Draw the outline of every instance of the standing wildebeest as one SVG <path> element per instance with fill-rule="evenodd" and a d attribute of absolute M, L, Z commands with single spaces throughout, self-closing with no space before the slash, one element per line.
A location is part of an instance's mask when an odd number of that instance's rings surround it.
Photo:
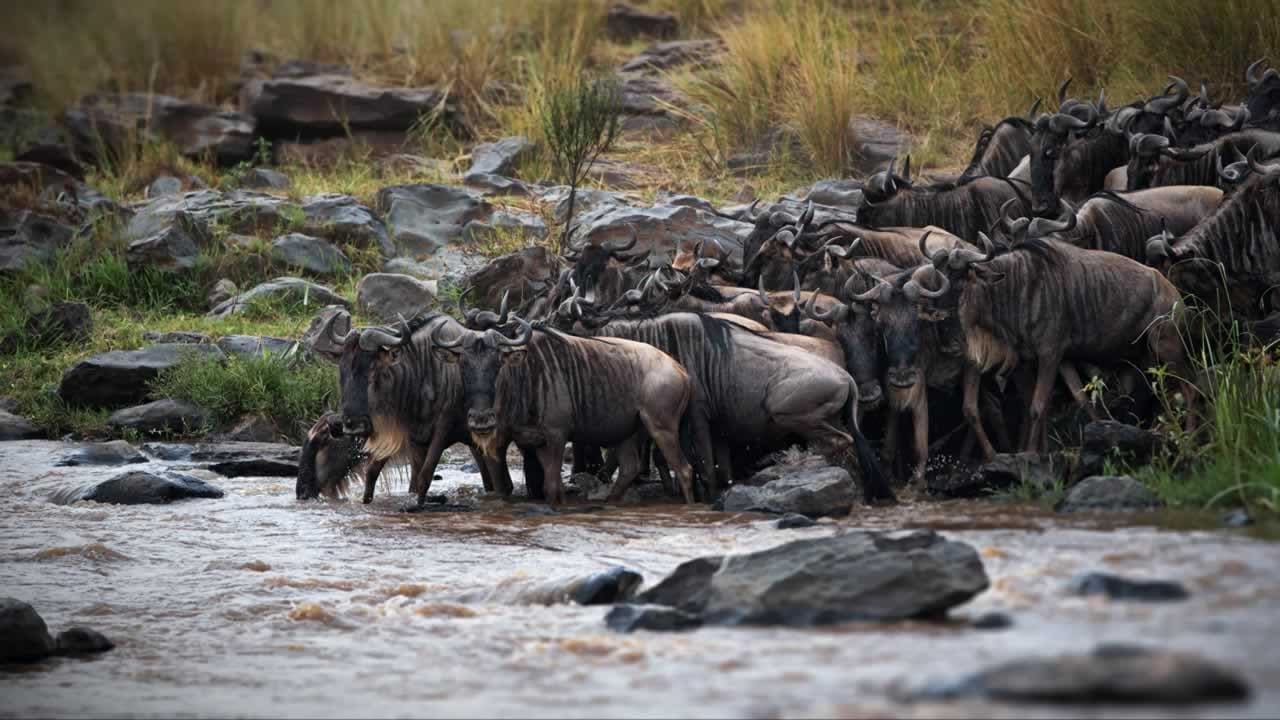
<path fill-rule="evenodd" d="M 1128 190 L 1174 185 L 1198 185 L 1215 186 L 1226 189 L 1230 185 L 1217 171 L 1225 164 L 1241 159 L 1256 146 L 1264 157 L 1280 152 L 1280 133 L 1251 129 L 1222 136 L 1208 143 L 1189 148 L 1171 147 L 1170 139 L 1162 135 L 1134 135 L 1130 142 L 1130 157 L 1126 172 Z"/>
<path fill-rule="evenodd" d="M 494 330 L 466 331 L 450 341 L 433 334 L 434 347 L 443 360 L 460 365 L 467 430 L 488 459 L 497 459 L 511 442 L 535 448 L 543 476 L 545 497 L 549 503 L 564 503 L 565 495 L 561 480 L 561 467 L 566 443 L 617 449 L 621 470 L 609 500 L 620 499 L 641 469 L 639 450 L 647 432 L 679 479 L 686 502 L 694 502 L 692 469 L 680 447 L 679 429 L 692 393 L 688 375 L 674 359 L 649 345 L 623 340 L 599 340 L 569 336 L 550 329 L 535 329 L 519 318 L 512 318 L 521 327 L 512 339 Z"/>
<path fill-rule="evenodd" d="M 1224 195 L 1218 188 L 1203 186 L 1168 186 L 1120 194 L 1105 192 L 1093 196 L 1075 211 L 1062 200 L 1060 220 L 1037 218 L 1030 223 L 1029 231 L 1034 238 L 1053 233 L 1054 239 L 1082 248 L 1108 251 L 1141 261 L 1145 260 L 1148 240 L 1165 228 L 1177 236 L 1186 233 L 1215 212 Z"/>
<path fill-rule="evenodd" d="M 1045 436 L 1049 400 L 1055 377 L 1061 374 L 1077 401 L 1084 404 L 1082 384 L 1070 361 L 1106 363 L 1135 359 L 1148 368 L 1151 361 L 1169 364 L 1180 379 L 1189 408 L 1196 398 L 1178 329 L 1182 318 L 1179 293 L 1158 271 L 1113 253 L 1081 249 L 1067 244 L 1031 239 L 1000 252 L 983 234 L 982 240 L 991 246 L 986 254 L 961 249 L 934 259 L 934 265 L 943 268 L 944 288 L 955 292 L 968 358 L 964 382 L 964 411 L 989 459 L 995 452 L 983 429 L 978 412 L 978 390 L 981 374 L 994 369 L 1002 375 L 1031 359 L 1038 363 L 1035 386 L 1030 403 L 1026 450 L 1036 450 Z"/>
<path fill-rule="evenodd" d="M 872 175 L 864 189 L 864 203 L 858 214 L 859 221 L 877 227 L 899 226 L 914 227 L 937 226 L 963 239 L 972 241 L 979 230 L 988 229 L 1001 215 L 1001 207 L 1010 202 L 1022 203 L 1015 181 L 993 177 L 978 177 L 960 185 L 950 183 L 926 187 L 913 187 L 909 179 L 910 158 L 907 158 L 902 176 L 894 175 L 892 162 L 888 169 Z"/>
<path fill-rule="evenodd" d="M 1038 97 L 1025 118 L 1017 116 L 1006 117 L 993 126 L 986 126 L 981 131 L 970 162 L 957 181 L 963 183 L 978 177 L 1008 178 L 1031 150 L 1031 137 L 1034 130 L 1033 120 L 1041 102 Z"/>

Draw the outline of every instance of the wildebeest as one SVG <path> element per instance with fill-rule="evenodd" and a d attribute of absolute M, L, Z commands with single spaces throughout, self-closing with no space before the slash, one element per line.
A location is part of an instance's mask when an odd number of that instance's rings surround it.
<path fill-rule="evenodd" d="M 859 209 L 858 222 L 877 227 L 905 226 L 914 227 L 937 226 L 965 240 L 972 240 L 978 231 L 987 229 L 999 218 L 1001 207 L 1012 201 L 1020 205 L 1022 198 L 1015 181 L 994 177 L 977 177 L 962 184 L 948 183 L 924 187 L 913 187 L 909 179 L 909 157 L 902 176 L 894 174 L 893 166 L 870 177 L 864 190 L 864 205 Z"/>
<path fill-rule="evenodd" d="M 1145 260 L 1148 240 L 1164 228 L 1177 236 L 1188 232 L 1215 211 L 1221 202 L 1223 194 L 1218 188 L 1199 186 L 1168 186 L 1120 194 L 1106 192 L 1095 195 L 1074 211 L 1062 200 L 1060 204 L 1060 219 L 1036 218 L 1028 228 L 1033 237 L 1042 237 L 1051 233 L 1053 239 L 1083 248 L 1108 251 L 1141 261 Z"/>
<path fill-rule="evenodd" d="M 1034 130 L 1033 121 L 1041 102 L 1038 97 L 1025 118 L 1017 116 L 1006 117 L 993 126 L 986 126 L 981 130 L 970 162 L 957 181 L 963 183 L 978 177 L 1008 178 L 1031 150 L 1031 136 Z"/>
<path fill-rule="evenodd" d="M 977 248 L 938 226 L 869 228 L 858 224 L 841 221 L 824 226 L 824 232 L 833 237 L 843 236 L 852 238 L 852 244 L 841 252 L 828 245 L 828 252 L 839 252 L 843 259 L 866 257 L 884 260 L 900 268 L 914 267 L 928 258 L 920 254 L 919 245 L 922 237 L 927 237 L 927 246 L 930 251 L 960 245 L 976 249 Z"/>
<path fill-rule="evenodd" d="M 692 393 L 688 374 L 673 358 L 649 345 L 623 340 L 600 340 L 570 336 L 547 328 L 534 329 L 527 321 L 513 317 L 520 330 L 510 338 L 496 330 L 466 331 L 449 340 L 437 333 L 431 336 L 437 355 L 461 368 L 466 430 L 487 458 L 497 459 L 511 441 L 535 449 L 544 478 L 544 495 L 549 503 L 564 503 L 565 496 L 560 474 L 566 442 L 617 449 L 621 470 L 609 499 L 618 500 L 640 471 L 640 448 L 647 433 L 678 477 L 686 502 L 694 502 L 692 468 L 680 447 L 679 429 Z"/>
<path fill-rule="evenodd" d="M 1130 142 L 1130 157 L 1126 171 L 1128 190 L 1170 185 L 1201 185 L 1227 187 L 1218 170 L 1225 164 L 1237 161 L 1257 145 L 1264 158 L 1280 151 L 1280 133 L 1251 129 L 1222 136 L 1208 143 L 1190 148 L 1174 147 L 1165 135 L 1134 135 Z"/>
<path fill-rule="evenodd" d="M 359 476 L 363 479 L 367 464 L 367 454 L 361 451 L 361 443 L 356 437 L 342 433 L 342 418 L 340 413 L 330 412 L 321 416 L 308 431 L 300 452 L 299 467 L 295 490 L 298 500 L 312 499 L 320 495 L 333 499 L 345 496 L 349 483 L 354 476 Z"/>
<path fill-rule="evenodd" d="M 604 303 L 611 303 L 636 284 L 634 280 L 642 275 L 637 269 L 648 259 L 644 254 L 628 259 L 623 254 L 634 247 L 638 241 L 638 236 L 633 225 L 627 224 L 631 239 L 624 242 L 585 243 L 577 253 L 565 256 L 573 265 L 567 276 L 580 288 L 585 296 Z"/>
<path fill-rule="evenodd" d="M 1270 67 L 1260 74 L 1258 70 L 1266 64 L 1266 59 L 1262 58 L 1250 65 L 1246 70 L 1246 79 L 1248 87 L 1248 94 L 1244 105 L 1255 122 L 1265 122 L 1280 114 L 1280 71 Z"/>

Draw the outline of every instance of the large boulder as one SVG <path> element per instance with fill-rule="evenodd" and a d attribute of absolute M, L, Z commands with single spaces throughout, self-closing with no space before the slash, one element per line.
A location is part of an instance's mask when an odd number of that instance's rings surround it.
<path fill-rule="evenodd" d="M 296 343 L 290 339 L 268 336 L 236 335 L 228 335 L 221 338 L 216 342 L 216 346 L 229 356 L 250 357 L 259 357 L 266 354 L 283 355 L 291 351 Z"/>
<path fill-rule="evenodd" d="M 0 441 L 31 439 L 40 437 L 43 433 L 31 422 L 27 419 L 4 410 L 0 410 Z"/>
<path fill-rule="evenodd" d="M 75 229 L 50 216 L 31 210 L 16 210 L 0 209 L 0 272 L 21 270 L 53 259 L 57 252 L 69 246 L 76 235 Z"/>
<path fill-rule="evenodd" d="M 655 259 L 671 259 L 681 244 L 693 244 L 699 241 L 719 242 L 727 254 L 729 269 L 739 269 L 742 265 L 742 241 L 750 232 L 753 226 L 747 223 L 727 219 L 692 207 L 662 206 L 639 208 L 614 206 L 599 208 L 579 217 L 575 223 L 578 228 L 572 239 L 572 249 L 579 250 L 587 243 L 596 244 L 614 241 L 629 241 L 633 227 L 637 237 L 637 244 L 625 254 L 629 257 L 647 255 Z"/>
<path fill-rule="evenodd" d="M 710 39 L 694 39 L 691 40 L 660 42 L 646 48 L 638 55 L 625 62 L 619 69 L 624 72 L 654 72 L 666 70 L 692 63 L 708 64 L 719 51 L 721 46 L 718 41 Z"/>
<path fill-rule="evenodd" d="M 807 626 L 856 621 L 890 622 L 916 618 L 935 619 L 988 588 L 988 580 L 977 551 L 967 544 L 948 540 L 929 530 L 892 534 L 859 531 L 828 537 L 794 541 L 767 550 L 736 556 L 699 558 L 682 564 L 657 586 L 641 594 L 640 601 L 672 606 L 696 615 L 708 623 Z"/>
<path fill-rule="evenodd" d="M 639 38 L 646 37 L 663 39 L 673 37 L 678 33 L 679 23 L 675 15 L 668 13 L 650 13 L 620 2 L 609 7 L 606 19 L 606 32 L 611 39 L 618 42 L 627 42 Z"/>
<path fill-rule="evenodd" d="M 555 286 L 565 265 L 563 260 L 543 246 L 533 246 L 496 258 L 483 268 L 467 277 L 465 284 L 470 289 L 469 300 L 476 307 L 498 308 L 505 293 L 510 292 L 509 308 L 524 317 L 537 317 L 546 297 Z"/>
<path fill-rule="evenodd" d="M 422 281 L 410 276 L 382 273 L 373 273 L 363 277 L 357 285 L 357 309 L 382 322 L 393 322 L 400 318 L 411 318 L 431 307 L 437 292 L 436 282 Z"/>
<path fill-rule="evenodd" d="M 1083 430 L 1079 460 L 1074 475 L 1075 479 L 1104 474 L 1107 461 L 1133 466 L 1147 464 L 1157 449 L 1161 447 L 1165 440 L 1160 434 L 1130 425 L 1110 420 L 1090 421 Z"/>
<path fill-rule="evenodd" d="M 500 175 L 481 173 L 469 173 L 464 180 L 465 184 L 469 187 L 477 189 L 487 196 L 507 196 L 530 197 L 537 193 L 534 187 L 520 180 Z"/>
<path fill-rule="evenodd" d="M 302 231 L 337 242 L 344 242 L 363 247 L 378 247 L 385 258 L 396 255 L 395 247 L 390 241 L 385 224 L 367 207 L 351 196 L 333 193 L 327 193 L 310 196 L 303 199 L 301 207 L 304 219 Z"/>
<path fill-rule="evenodd" d="M 329 305 L 351 306 L 349 301 L 329 288 L 300 278 L 282 277 L 258 285 L 246 292 L 214 307 L 209 314 L 212 317 L 227 317 L 245 312 L 256 302 L 285 302 L 323 307 Z"/>
<path fill-rule="evenodd" d="M 62 499 L 68 503 L 82 500 L 110 504 L 165 504 L 177 500 L 197 498 L 221 498 L 225 493 L 219 488 L 192 476 L 172 471 L 160 476 L 146 471 L 127 471 L 110 479 L 84 489 L 76 495 Z"/>
<path fill-rule="evenodd" d="M 109 415 L 107 425 L 116 431 L 128 429 L 145 434 L 187 434 L 203 430 L 208 420 L 208 415 L 202 408 L 185 401 L 168 398 L 118 410 Z"/>
<path fill-rule="evenodd" d="M 1148 487 L 1128 476 L 1094 476 L 1085 479 L 1071 487 L 1054 508 L 1059 512 L 1115 511 L 1131 511 L 1152 510 L 1164 504 Z"/>
<path fill-rule="evenodd" d="M 417 184 L 385 187 L 377 193 L 376 204 L 392 229 L 392 241 L 400 254 L 420 258 L 433 254 L 441 247 L 451 244 L 461 237 L 464 226 L 470 221 L 487 219 L 494 210 L 480 194 L 463 188 L 433 184 Z"/>
<path fill-rule="evenodd" d="M 189 157 L 212 156 L 226 165 L 247 159 L 252 155 L 255 132 L 254 119 L 250 116 L 168 96 L 143 93 L 88 95 L 64 114 L 64 123 L 71 133 L 78 148 L 90 155 L 105 148 L 115 150 L 131 150 L 133 145 L 161 141 L 171 143 L 183 154 Z"/>
<path fill-rule="evenodd" d="M 57 647 L 44 621 L 31 605 L 11 597 L 0 598 L 0 663 L 27 662 L 40 660 L 52 654 Z"/>
<path fill-rule="evenodd" d="M 351 272 L 352 264 L 345 254 L 330 242 L 298 233 L 290 233 L 277 238 L 272 245 L 272 254 L 275 259 L 288 267 L 301 269 L 320 275 L 347 274 Z"/>
<path fill-rule="evenodd" d="M 755 511 L 779 514 L 794 513 L 814 518 L 826 516 L 842 516 L 848 514 L 857 501 L 855 484 L 846 469 L 830 466 L 797 467 L 782 476 L 758 486 L 751 484 L 735 484 L 725 492 L 722 501 L 724 511 Z"/>
<path fill-rule="evenodd" d="M 478 144 L 472 150 L 472 163 L 464 178 L 469 184 L 473 176 L 495 175 L 500 176 L 511 176 L 517 162 L 534 148 L 534 144 L 525 136 L 511 136 L 489 143 Z"/>
<path fill-rule="evenodd" d="M 340 135 L 351 129 L 365 129 L 406 131 L 412 128 L 422 116 L 443 107 L 445 123 L 458 125 L 458 117 L 441 91 L 431 88 L 409 88 L 371 85 L 356 80 L 347 74 L 291 74 L 284 76 L 247 82 L 241 92 L 241 106 L 257 119 L 259 132 L 270 137 L 285 137 L 301 135 Z"/>
<path fill-rule="evenodd" d="M 63 374 L 58 392 L 63 401 L 76 406 L 121 407 L 146 401 L 150 389 L 149 384 L 164 370 L 173 367 L 187 357 L 218 361 L 226 359 L 224 353 L 217 346 L 197 344 L 158 344 L 144 349 L 128 351 L 111 351 L 81 360 Z"/>

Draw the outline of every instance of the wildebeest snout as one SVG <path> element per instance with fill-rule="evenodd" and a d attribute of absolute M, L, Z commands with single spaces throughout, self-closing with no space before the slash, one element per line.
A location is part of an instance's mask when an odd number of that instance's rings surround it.
<path fill-rule="evenodd" d="M 887 378 L 890 385 L 894 387 L 903 388 L 909 388 L 914 386 L 918 380 L 919 376 L 919 370 L 915 367 L 897 367 L 891 368 L 887 371 Z"/>
<path fill-rule="evenodd" d="M 472 409 L 468 411 L 467 420 L 468 429 L 472 432 L 481 433 L 485 433 L 492 432 L 496 426 L 496 413 L 491 409 Z"/>
<path fill-rule="evenodd" d="M 368 436 L 371 432 L 371 424 L 370 419 L 366 416 L 344 416 L 342 420 L 342 431 L 344 434 L 358 436 Z"/>
<path fill-rule="evenodd" d="M 865 408 L 869 409 L 873 409 L 879 406 L 883 400 L 883 394 L 881 386 L 878 381 L 868 381 L 859 385 L 859 404 Z"/>

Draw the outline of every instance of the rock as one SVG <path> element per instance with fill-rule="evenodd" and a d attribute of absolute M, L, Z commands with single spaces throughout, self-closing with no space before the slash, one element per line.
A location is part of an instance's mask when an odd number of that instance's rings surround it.
<path fill-rule="evenodd" d="M 285 190 L 291 187 L 291 181 L 287 176 L 276 170 L 268 168 L 251 168 L 236 177 L 235 184 L 239 187 L 251 189 L 262 189 Z"/>
<path fill-rule="evenodd" d="M 655 171 L 652 167 L 625 161 L 604 158 L 598 159 L 585 169 L 586 178 L 594 184 L 609 187 L 632 190 L 642 187 L 648 184 Z"/>
<path fill-rule="evenodd" d="M 129 429 L 148 434 L 189 434 L 201 430 L 205 425 L 208 418 L 207 413 L 202 408 L 184 401 L 172 399 L 162 399 L 144 404 L 115 411 L 108 418 L 108 426 L 116 430 Z"/>
<path fill-rule="evenodd" d="M 580 605 L 596 605 L 628 602 L 644 579 L 640 574 L 619 565 L 606 570 L 583 576 L 532 582 L 521 579 L 506 582 L 494 588 L 465 594 L 459 599 L 463 602 L 480 602 L 519 605 L 551 605 L 571 602 Z"/>
<path fill-rule="evenodd" d="M 162 175 L 154 179 L 147 187 L 146 194 L 147 198 L 154 198 L 169 195 L 173 195 L 181 193 L 184 189 L 184 182 L 178 178 L 166 175 Z"/>
<path fill-rule="evenodd" d="M 1235 528 L 1250 526 L 1254 524 L 1254 520 L 1247 509 L 1237 508 L 1223 515 L 1221 519 L 1221 524 L 1226 527 Z"/>
<path fill-rule="evenodd" d="M 16 411 L 19 405 L 19 403 L 17 399 L 10 396 L 0 396 L 0 411 L 3 411 L 12 413 Z"/>
<path fill-rule="evenodd" d="M 437 281 L 446 280 L 455 285 L 461 285 L 466 275 L 484 267 L 488 260 L 481 254 L 467 252 L 451 247 L 442 249 L 419 262 L 408 258 L 398 258 L 387 261 L 382 268 L 384 273 L 407 275 L 423 280 Z"/>
<path fill-rule="evenodd" d="M 357 81 L 347 74 L 327 73 L 276 77 L 269 80 L 248 82 L 241 90 L 241 106 L 257 119 L 259 132 L 269 137 L 286 137 L 300 135 L 340 135 L 348 129 L 366 129 L 408 131 L 427 113 L 443 107 L 443 119 L 448 126 L 460 127 L 460 119 L 456 111 L 445 102 L 446 96 L 437 89 L 375 86 Z"/>
<path fill-rule="evenodd" d="M 207 297 L 207 301 L 210 308 L 216 307 L 218 305 L 229 300 L 239 294 L 239 290 L 234 282 L 225 278 L 218 280 L 210 291 Z"/>
<path fill-rule="evenodd" d="M 262 457 L 245 458 L 226 460 L 205 465 L 205 469 L 228 478 L 247 477 L 297 477 L 299 466 L 297 462 L 278 458 Z"/>
<path fill-rule="evenodd" d="M 329 242 L 298 233 L 291 233 L 279 237 L 272 244 L 272 256 L 278 261 L 292 268 L 299 268 L 320 275 L 337 275 L 351 273 L 352 263 L 343 252 Z"/>
<path fill-rule="evenodd" d="M 663 191 L 658 193 L 656 205 L 662 205 L 680 207 L 689 207 L 705 211 L 711 213 L 716 213 L 716 208 L 710 202 L 702 198 L 696 196 L 683 194 L 677 195 L 671 195 Z"/>
<path fill-rule="evenodd" d="M 39 438 L 43 433 L 29 420 L 4 410 L 0 410 L 0 441 L 30 439 Z"/>
<path fill-rule="evenodd" d="M 810 187 L 804 194 L 804 198 L 818 204 L 857 209 L 863 202 L 862 181 L 847 179 L 829 179 L 819 181 Z"/>
<path fill-rule="evenodd" d="M 0 272 L 16 271 L 52 260 L 58 251 L 69 246 L 75 237 L 76 231 L 53 217 L 30 210 L 16 210 L 0 209 Z"/>
<path fill-rule="evenodd" d="M 759 487 L 744 484 L 731 486 L 723 495 L 723 509 L 728 512 L 756 511 L 780 514 L 793 513 L 810 517 L 837 516 L 847 515 L 857 501 L 856 487 L 848 472 L 841 468 L 828 466 L 814 469 L 807 468 L 797 469 L 796 474 L 771 481 Z"/>
<path fill-rule="evenodd" d="M 212 343 L 212 339 L 207 335 L 200 333 L 185 331 L 158 332 L 154 331 L 145 331 L 142 336 L 145 342 L 156 344 L 205 344 Z"/>
<path fill-rule="evenodd" d="M 574 602 L 580 605 L 591 605 L 612 604 L 629 600 L 644 580 L 640 574 L 623 567 L 618 566 L 589 576 L 574 587 L 571 596 Z"/>
<path fill-rule="evenodd" d="M 302 203 L 302 210 L 305 220 L 302 228 L 304 232 L 338 242 L 344 242 L 363 247 L 379 247 L 384 257 L 393 257 L 397 253 L 383 222 L 368 208 L 351 196 L 331 193 L 308 196 Z"/>
<path fill-rule="evenodd" d="M 1029 485 L 1043 491 L 1049 491 L 1065 480 L 1070 464 L 1066 458 L 1059 454 L 1016 453 L 1012 454 L 998 454 L 990 461 L 973 470 L 962 467 L 950 473 L 935 473 L 928 476 L 926 486 L 930 494 L 951 498 L 979 498 L 1020 485 Z"/>
<path fill-rule="evenodd" d="M 475 243 L 493 239 L 498 236 L 515 237 L 525 240 L 541 240 L 546 238 L 548 231 L 544 221 L 539 216 L 528 213 L 498 211 L 493 213 L 487 221 L 473 220 L 464 225 L 461 238 L 468 243 Z"/>
<path fill-rule="evenodd" d="M 776 521 L 775 527 L 779 529 L 795 529 L 811 527 L 817 524 L 815 520 L 805 515 L 794 513 L 787 513 Z"/>
<path fill-rule="evenodd" d="M 1072 479 L 1078 480 L 1094 475 L 1104 474 L 1107 460 L 1132 467 L 1149 463 L 1155 451 L 1165 442 L 1163 436 L 1154 432 L 1111 420 L 1089 422 L 1083 429 L 1079 460 Z"/>
<path fill-rule="evenodd" d="M 613 607 L 605 617 L 606 626 L 615 632 L 629 633 L 638 630 L 663 631 L 681 631 L 695 629 L 702 624 L 701 618 L 674 608 L 660 606 L 624 604 Z"/>
<path fill-rule="evenodd" d="M 297 216 L 297 206 L 284 199 L 260 193 L 238 190 L 227 193 L 213 190 L 201 190 L 156 198 L 147 203 L 128 223 L 124 235 L 128 243 L 127 256 L 132 267 L 151 266 L 166 270 L 186 270 L 193 267 L 201 249 L 215 238 L 214 227 L 233 233 L 253 233 L 269 231 L 288 224 L 288 218 Z"/>
<path fill-rule="evenodd" d="M 678 21 L 675 15 L 668 13 L 648 13 L 623 3 L 616 3 L 610 7 L 606 19 L 606 32 L 610 39 L 619 42 L 627 42 L 640 37 L 667 38 L 675 36 L 678 31 Z"/>
<path fill-rule="evenodd" d="M 329 288 L 299 278 L 281 277 L 259 285 L 244 293 L 218 305 L 208 314 L 212 317 L 225 317 L 242 313 L 254 303 L 263 301 L 286 302 L 317 306 L 338 305 L 349 308 L 350 302 Z"/>
<path fill-rule="evenodd" d="M 620 108 L 623 115 L 622 126 L 624 130 L 667 129 L 680 124 L 682 119 L 670 111 L 669 106 L 679 107 L 685 104 L 685 99 L 665 77 L 635 73 L 619 73 Z M 606 184 L 623 187 L 634 186 L 626 175 L 621 182 L 605 180 Z"/>
<path fill-rule="evenodd" d="M 999 630 L 1009 628 L 1013 626 L 1013 620 L 1008 614 L 1000 612 L 989 612 L 981 615 L 971 621 L 969 626 L 975 629 L 986 630 Z"/>
<path fill-rule="evenodd" d="M 318 138 L 307 136 L 277 140 L 272 146 L 274 163 L 279 166 L 300 166 L 320 170 L 337 171 L 340 167 L 354 163 L 367 163 L 375 167 L 381 167 L 386 158 L 401 155 L 412 142 L 410 135 L 404 131 L 354 129 L 336 137 Z"/>
<path fill-rule="evenodd" d="M 58 301 L 34 313 L 28 317 L 21 332 L 15 331 L 0 336 L 0 353 L 14 351 L 20 344 L 24 344 L 29 348 L 42 348 L 61 343 L 84 341 L 92 334 L 93 320 L 90 308 L 85 303 Z"/>
<path fill-rule="evenodd" d="M 115 440 L 107 442 L 87 444 L 76 451 L 63 457 L 56 465 L 63 466 L 100 465 L 109 466 L 147 462 L 147 458 L 128 442 L 123 440 Z"/>
<path fill-rule="evenodd" d="M 131 152 L 136 145 L 164 141 L 172 144 L 184 155 L 195 158 L 211 154 L 221 163 L 228 164 L 248 159 L 252 155 L 255 132 L 254 117 L 168 96 L 143 93 L 88 95 L 65 113 L 63 119 L 79 150 L 91 156 L 105 149 Z"/>
<path fill-rule="evenodd" d="M 694 63 L 707 65 L 720 50 L 720 44 L 716 40 L 704 39 L 662 42 L 650 46 L 621 66 L 620 70 L 624 72 L 652 72 L 671 69 L 682 65 Z"/>
<path fill-rule="evenodd" d="M 895 127 L 880 122 L 868 117 L 854 116 L 849 121 L 848 130 L 855 153 L 852 171 L 857 176 L 865 176 L 885 168 L 892 159 L 905 155 L 909 150 L 909 138 Z"/>
<path fill-rule="evenodd" d="M 58 218 L 72 218 L 77 222 L 90 220 L 93 214 L 114 216 L 126 219 L 131 214 L 109 198 L 66 172 L 38 162 L 16 161 L 12 162 L 0 162 L 0 187 L 24 186 L 37 196 L 37 210 Z"/>
<path fill-rule="evenodd" d="M 642 602 L 663 604 L 699 615 L 705 623 L 802 626 L 822 625 L 852 621 L 897 621 L 916 618 L 931 619 L 943 616 L 948 609 L 965 602 L 989 586 L 979 555 L 970 545 L 945 539 L 930 530 L 895 534 L 858 531 L 834 536 L 793 541 L 767 550 L 736 556 L 701 558 L 684 563 L 666 579 L 639 597 Z"/>
<path fill-rule="evenodd" d="M 578 251 L 587 243 L 595 244 L 617 240 L 630 240 L 629 225 L 634 228 L 638 239 L 635 247 L 626 254 L 628 258 L 645 255 L 658 259 L 671 259 L 680 244 L 717 241 L 727 253 L 729 269 L 736 270 L 742 267 L 742 241 L 752 229 L 751 225 L 719 217 L 710 213 L 689 207 L 657 207 L 648 208 L 603 207 L 580 216 L 575 224 L 579 227 L 570 244 Z"/>
<path fill-rule="evenodd" d="M 454 175 L 454 163 L 449 160 L 430 158 L 408 153 L 395 153 L 381 158 L 380 165 L 383 175 L 399 176 L 406 175 L 418 175 L 446 177 Z"/>
<path fill-rule="evenodd" d="M 588 188 L 579 188 L 575 194 L 574 207 L 574 217 L 579 220 L 585 213 L 608 207 L 621 207 L 629 205 L 627 197 L 620 193 Z M 553 212 L 554 219 L 559 223 L 564 223 L 568 217 L 569 191 L 568 186 L 555 186 L 542 190 L 538 194 L 542 202 L 554 205 Z"/>
<path fill-rule="evenodd" d="M 527 184 L 520 180 L 493 174 L 474 173 L 467 175 L 464 181 L 469 187 L 480 189 L 485 196 L 507 196 L 530 197 L 535 194 L 534 190 Z"/>
<path fill-rule="evenodd" d="M 1080 596 L 1088 596 L 1101 595 L 1113 600 L 1126 600 L 1152 602 L 1179 601 L 1187 599 L 1190 593 L 1178 582 L 1153 580 L 1134 580 L 1110 574 L 1098 572 L 1090 572 L 1075 576 L 1071 581 L 1068 590 L 1069 594 Z"/>
<path fill-rule="evenodd" d="M 63 374 L 58 393 L 64 401 L 75 406 L 120 407 L 145 401 L 150 390 L 149 385 L 161 371 L 175 366 L 183 359 L 190 356 L 206 360 L 221 361 L 226 357 L 217 346 L 198 344 L 158 344 L 141 350 L 125 351 L 114 351 L 92 356 L 75 364 Z"/>
<path fill-rule="evenodd" d="M 56 652 L 60 655 L 78 655 L 99 653 L 109 651 L 115 647 L 114 643 L 101 633 L 92 629 L 83 627 L 74 627 L 59 633 L 56 639 Z"/>
<path fill-rule="evenodd" d="M 1128 476 L 1094 476 L 1085 479 L 1070 488 L 1065 496 L 1055 507 L 1056 512 L 1075 512 L 1099 510 L 1108 511 L 1122 511 L 1149 510 L 1160 506 L 1164 503 L 1144 485 Z"/>
<path fill-rule="evenodd" d="M 472 175 L 488 175 L 511 176 L 516 165 L 521 158 L 533 150 L 534 144 L 523 136 L 510 136 L 491 143 L 480 143 L 472 149 L 472 164 L 464 177 L 469 182 Z"/>
<path fill-rule="evenodd" d="M 478 271 L 468 276 L 464 285 L 472 289 L 467 301 L 474 307 L 498 308 L 504 293 L 510 291 L 509 308 L 522 317 L 537 317 L 547 295 L 554 288 L 565 262 L 543 246 L 533 246 L 497 258 Z"/>
<path fill-rule="evenodd" d="M 143 450 L 163 459 L 176 460 L 187 460 L 198 463 L 249 462 L 265 459 L 296 464 L 300 456 L 300 448 L 287 444 L 255 442 L 215 442 L 213 443 L 202 443 L 192 446 L 154 443 L 143 446 Z"/>
<path fill-rule="evenodd" d="M 214 435 L 213 439 L 218 442 L 241 442 L 274 443 L 279 439 L 279 433 L 273 421 L 261 415 L 250 414 L 241 417 L 227 432 Z"/>
<path fill-rule="evenodd" d="M 316 75 L 343 75 L 348 76 L 352 75 L 350 66 L 336 63 L 322 63 L 310 60 L 300 59 L 291 59 L 276 66 L 270 76 L 274 78 L 295 78 Z"/>
<path fill-rule="evenodd" d="M 1091 654 L 1020 658 L 995 666 L 959 680 L 936 684 L 915 695 L 919 700 L 952 700 L 965 697 L 984 697 L 996 701 L 1086 704 L 1147 703 L 1166 705 L 1245 700 L 1250 696 L 1250 687 L 1237 673 L 1196 655 L 1137 647 L 1104 645 L 1096 648 Z"/>
<path fill-rule="evenodd" d="M 387 186 L 379 191 L 376 198 L 376 205 L 385 216 L 392 230 L 392 241 L 401 254 L 416 258 L 428 256 L 461 237 L 463 228 L 470 221 L 487 219 L 494 210 L 479 194 L 463 188 L 432 184 Z"/>
<path fill-rule="evenodd" d="M 295 347 L 295 341 L 289 339 L 266 336 L 230 335 L 220 338 L 215 345 L 229 356 L 233 355 L 243 357 L 259 357 L 269 353 L 279 356 L 290 352 Z"/>
<path fill-rule="evenodd" d="M 357 286 L 357 309 L 383 322 L 393 322 L 402 317 L 411 318 L 433 306 L 438 287 L 434 281 L 422 281 L 410 276 L 381 273 L 373 273 L 362 277 Z"/>
<path fill-rule="evenodd" d="M 44 621 L 30 604 L 10 597 L 0 598 L 0 663 L 27 662 L 40 660 L 52 654 L 56 647 Z"/>
<path fill-rule="evenodd" d="M 181 271 L 193 269 L 197 262 L 201 249 L 209 240 L 210 236 L 206 228 L 182 214 L 175 214 L 170 218 L 160 219 L 144 211 L 133 217 L 125 231 L 125 237 L 129 244 L 126 249 L 126 258 L 131 268 L 136 270 L 149 267 L 167 271 Z M 176 196 L 160 196 L 161 202 Z"/>
<path fill-rule="evenodd" d="M 220 498 L 225 495 L 222 490 L 195 477 L 171 471 L 162 476 L 142 471 L 129 471 L 91 487 L 67 502 L 85 500 L 108 504 L 165 504 L 177 500 L 197 498 Z"/>
<path fill-rule="evenodd" d="M 334 329 L 341 335 L 349 331 L 351 325 L 349 312 L 345 306 L 337 305 L 331 305 L 321 310 L 311 322 L 299 341 L 301 345 L 310 352 L 335 362 L 342 352 L 342 347 L 333 341 L 332 337 L 323 331 L 332 316 L 342 316 L 346 318 Z"/>

